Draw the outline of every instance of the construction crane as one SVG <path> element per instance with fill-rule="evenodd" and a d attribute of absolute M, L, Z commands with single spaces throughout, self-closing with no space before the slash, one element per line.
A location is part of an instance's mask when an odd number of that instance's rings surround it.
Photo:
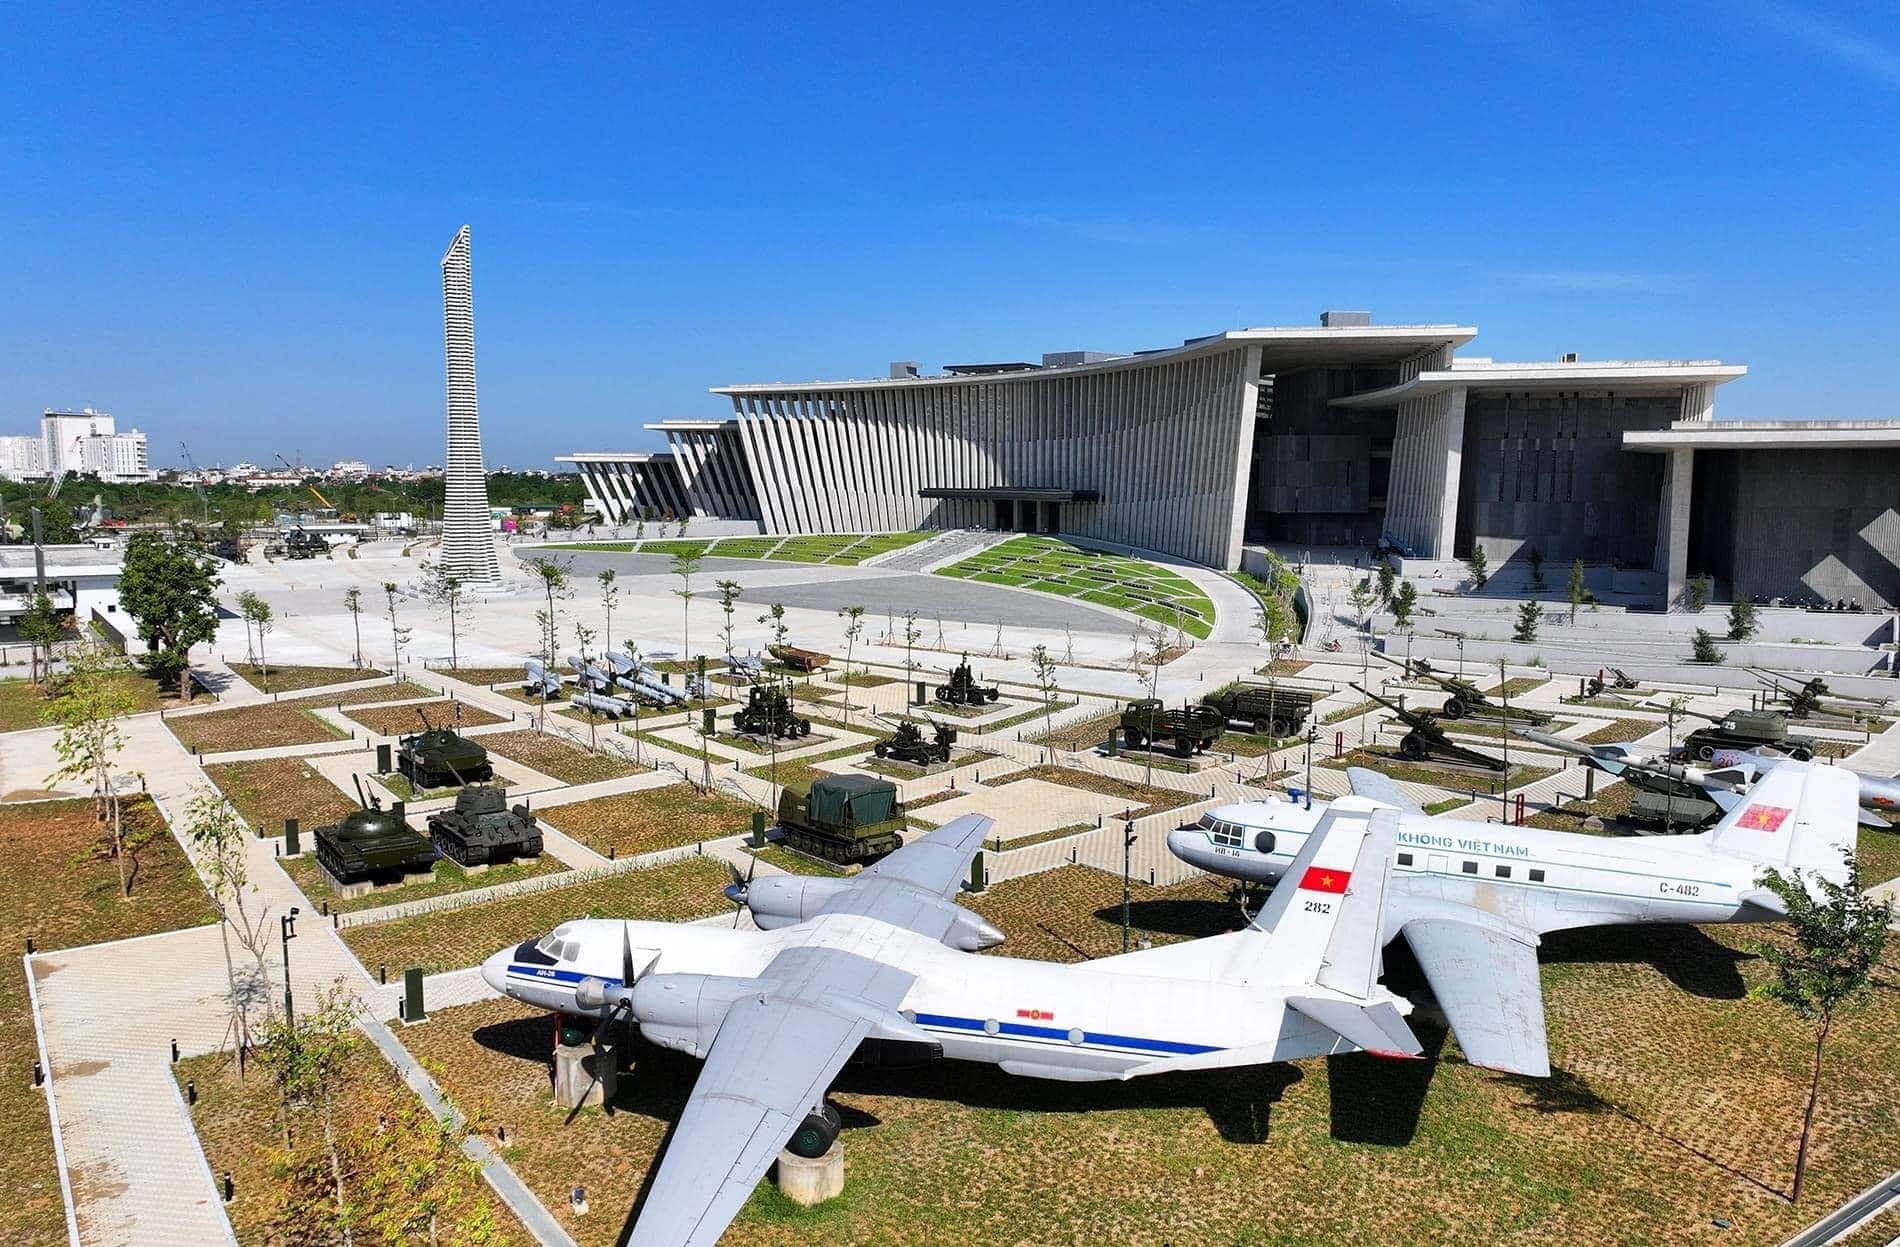
<path fill-rule="evenodd" d="M 208 499 L 203 482 L 203 475 L 195 463 L 187 445 L 182 440 L 179 444 L 181 453 L 188 468 L 194 476 L 194 488 L 203 509 L 203 522 L 208 526 L 209 521 L 208 508 Z"/>
<path fill-rule="evenodd" d="M 332 502 L 326 497 L 312 484 L 306 480 L 304 486 L 324 507 L 332 511 L 338 510 Z M 305 469 L 298 465 L 294 465 L 285 457 L 280 452 L 274 456 L 286 467 L 300 476 L 304 475 Z"/>

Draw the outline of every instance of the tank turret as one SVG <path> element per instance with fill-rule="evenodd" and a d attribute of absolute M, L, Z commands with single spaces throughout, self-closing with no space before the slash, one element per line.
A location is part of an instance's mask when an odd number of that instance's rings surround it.
<path fill-rule="evenodd" d="M 431 814 L 427 824 L 435 845 L 444 855 L 464 866 L 481 865 L 537 856 L 542 852 L 542 837 L 535 818 L 525 805 L 508 806 L 504 790 L 498 785 L 468 785 L 458 793 L 454 807 Z"/>
<path fill-rule="evenodd" d="M 317 863 L 337 882 L 345 884 L 361 881 L 391 878 L 432 869 L 438 853 L 428 839 L 409 827 L 404 817 L 404 805 L 400 801 L 387 810 L 376 801 L 368 801 L 335 824 L 315 829 Z"/>
<path fill-rule="evenodd" d="M 451 729 L 434 727 L 418 707 L 417 712 L 422 721 L 424 731 L 401 738 L 397 759 L 397 770 L 418 790 L 482 782 L 492 778 L 493 770 L 486 750 L 483 746 Z"/>

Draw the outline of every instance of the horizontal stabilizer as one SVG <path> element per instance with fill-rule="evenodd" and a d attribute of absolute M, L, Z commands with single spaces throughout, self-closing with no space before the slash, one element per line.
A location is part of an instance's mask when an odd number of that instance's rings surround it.
<path fill-rule="evenodd" d="M 1423 1049 L 1409 1027 L 1393 1005 L 1387 1001 L 1366 1005 L 1328 998 L 1294 996 L 1287 999 L 1287 1006 L 1337 1033 L 1359 1048 L 1378 1056 L 1411 1058 L 1421 1056 Z"/>
<path fill-rule="evenodd" d="M 1450 917 L 1419 918 L 1405 923 L 1402 930 L 1468 1060 L 1475 1065 L 1521 1075 L 1546 1078 L 1550 1072 L 1544 1010 L 1536 952 L 1538 937 L 1527 931 L 1518 931 L 1490 915 L 1474 913 L 1472 922 Z"/>
<path fill-rule="evenodd" d="M 1356 795 L 1404 810 L 1410 813 L 1420 814 L 1424 811 L 1414 800 L 1403 793 L 1392 778 L 1371 768 L 1354 766 L 1347 768 L 1346 773 L 1350 789 Z"/>

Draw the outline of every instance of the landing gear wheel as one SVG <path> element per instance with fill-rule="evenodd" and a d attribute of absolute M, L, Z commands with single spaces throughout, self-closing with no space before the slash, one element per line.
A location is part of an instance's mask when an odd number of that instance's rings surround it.
<path fill-rule="evenodd" d="M 1461 700 L 1456 697 L 1451 697 L 1445 702 L 1440 712 L 1441 717 L 1450 720 L 1461 718 L 1465 712 L 1465 707 Z"/>
<path fill-rule="evenodd" d="M 1705 745 L 1697 747 L 1696 754 L 1699 760 L 1706 761 L 1711 761 L 1713 758 L 1714 750 L 1711 746 Z"/>
<path fill-rule="evenodd" d="M 795 1155 L 809 1159 L 816 1159 L 824 1156 L 835 1141 L 841 1127 L 841 1119 L 836 1109 L 827 1102 L 818 1112 L 807 1114 L 785 1147 Z"/>
<path fill-rule="evenodd" d="M 1813 753 L 1811 749 L 1804 746 L 1794 748 L 1790 755 L 1793 760 L 1804 762 L 1810 761 L 1813 757 Z"/>

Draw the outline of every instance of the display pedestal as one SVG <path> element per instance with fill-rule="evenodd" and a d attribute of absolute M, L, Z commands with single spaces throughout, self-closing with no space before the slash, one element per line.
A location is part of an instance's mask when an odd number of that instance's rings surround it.
<path fill-rule="evenodd" d="M 811 1207 L 835 1197 L 841 1193 L 844 1185 L 844 1163 L 841 1143 L 835 1141 L 823 1156 L 815 1159 L 797 1156 L 788 1150 L 781 1150 L 777 1160 L 776 1183 L 782 1194 L 800 1206 Z"/>
<path fill-rule="evenodd" d="M 602 1046 L 598 1051 L 590 1044 L 557 1044 L 554 1049 L 554 1071 L 553 1094 L 556 1103 L 563 1108 L 572 1109 L 580 1105 L 600 1106 L 612 1098 L 616 1087 L 615 1053 L 611 1047 Z"/>

